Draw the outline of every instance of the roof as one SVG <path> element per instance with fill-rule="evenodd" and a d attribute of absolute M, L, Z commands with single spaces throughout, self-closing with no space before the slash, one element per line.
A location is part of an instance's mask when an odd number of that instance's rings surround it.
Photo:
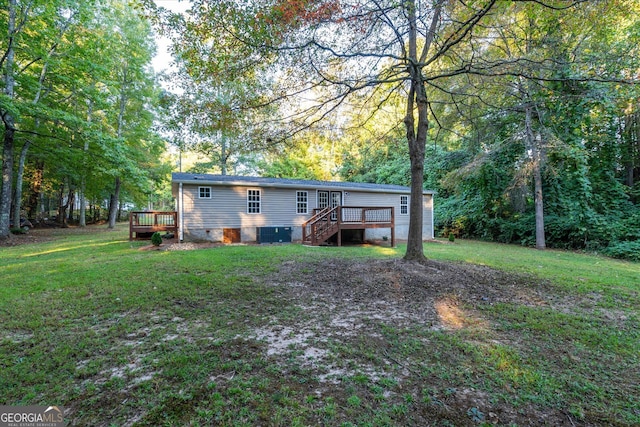
<path fill-rule="evenodd" d="M 226 175 L 203 174 L 181 173 L 172 173 L 172 183 L 231 186 L 249 186 L 279 188 L 318 189 L 329 189 L 373 192 L 386 193 L 410 193 L 410 187 L 396 185 L 348 182 L 326 181 L 258 177 Z M 434 194 L 434 191 L 424 190 L 422 194 Z"/>

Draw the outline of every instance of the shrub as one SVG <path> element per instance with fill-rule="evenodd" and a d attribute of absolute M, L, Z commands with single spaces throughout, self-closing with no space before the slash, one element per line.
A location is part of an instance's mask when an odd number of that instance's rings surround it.
<path fill-rule="evenodd" d="M 159 232 L 154 232 L 151 238 L 151 241 L 154 246 L 159 246 L 162 242 L 162 238 Z"/>
<path fill-rule="evenodd" d="M 455 237 L 454 233 L 450 232 L 448 236 L 448 240 L 451 242 L 454 242 L 455 241 Z"/>
<path fill-rule="evenodd" d="M 604 254 L 611 257 L 630 260 L 635 261 L 640 261 L 640 241 L 622 241 L 613 243 L 603 251 Z"/>

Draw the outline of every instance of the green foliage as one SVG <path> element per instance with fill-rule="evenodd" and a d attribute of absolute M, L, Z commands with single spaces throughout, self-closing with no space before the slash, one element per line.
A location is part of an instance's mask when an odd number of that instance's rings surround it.
<path fill-rule="evenodd" d="M 616 258 L 626 259 L 634 261 L 640 261 L 640 239 L 635 241 L 631 241 L 613 242 L 606 248 L 602 251 L 605 255 L 610 256 Z"/>
<path fill-rule="evenodd" d="M 160 233 L 158 232 L 154 232 L 151 237 L 151 241 L 154 246 L 160 246 L 162 243 L 162 237 Z"/>
<path fill-rule="evenodd" d="M 27 140 L 31 144 L 27 152 L 23 190 L 23 203 L 29 199 L 38 201 L 38 191 L 57 198 L 60 191 L 67 193 L 77 191 L 95 202 L 107 198 L 114 176 L 120 176 L 124 181 L 123 200 L 148 202 L 148 196 L 154 192 L 154 186 L 166 178 L 166 171 L 161 173 L 164 142 L 152 131 L 157 95 L 156 83 L 149 68 L 155 47 L 149 23 L 125 1 L 109 0 L 102 2 L 37 0 L 26 7 L 19 7 L 18 20 L 21 24 L 13 42 L 17 47 L 16 62 L 20 64 L 20 72 L 16 74 L 15 98 L 10 100 L 4 95 L 0 96 L 0 112 L 12 112 L 18 125 L 14 150 L 17 154 Z M 0 27 L 6 36 L 6 20 L 1 20 Z M 28 208 L 35 213 L 35 205 Z M 1 7 L 6 16 L 6 5 Z"/>

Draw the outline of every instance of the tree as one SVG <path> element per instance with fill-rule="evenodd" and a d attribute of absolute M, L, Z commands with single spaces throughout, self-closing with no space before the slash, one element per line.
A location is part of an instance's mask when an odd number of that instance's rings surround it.
<path fill-rule="evenodd" d="M 150 28 L 125 2 L 118 0 L 103 2 L 33 0 L 28 2 L 11 2 L 2 6 L 9 20 L 0 24 L 3 34 L 7 34 L 1 61 L 3 76 L 0 109 L 3 119 L 3 182 L 0 207 L 0 239 L 9 236 L 9 213 L 13 207 L 14 219 L 19 219 L 23 197 L 27 202 L 27 211 L 34 215 L 41 191 L 61 194 L 59 221 L 63 222 L 72 212 L 72 200 L 78 190 L 83 201 L 89 192 L 94 200 L 103 197 L 105 177 L 120 174 L 148 192 L 152 191 L 147 183 L 151 175 L 145 170 L 156 171 L 163 143 L 150 132 L 156 94 L 153 80 L 148 67 L 153 50 Z M 117 74 L 124 56 L 131 64 L 124 90 Z M 127 96 L 125 112 L 121 121 L 119 115 L 123 92 Z M 123 27 L 139 38 L 120 37 Z M 29 196 L 25 198 L 21 186 L 26 176 Z M 128 188 L 129 194 L 136 194 L 135 188 Z M 155 160 L 146 159 L 149 154 L 156 156 Z"/>
<path fill-rule="evenodd" d="M 191 25 L 184 37 L 217 53 L 206 69 L 212 76 L 235 70 L 244 75 L 263 70 L 266 65 L 274 65 L 264 74 L 272 86 L 263 94 L 268 100 L 265 104 L 280 106 L 277 122 L 286 126 L 284 135 L 292 135 L 325 120 L 330 114 L 342 111 L 348 100 L 358 93 L 365 102 L 375 92 L 391 86 L 387 99 L 399 96 L 405 99 L 404 125 L 411 165 L 411 190 L 409 239 L 405 259 L 419 260 L 424 258 L 422 242 L 422 201 L 425 146 L 428 128 L 429 102 L 426 89 L 427 83 L 463 71 L 453 52 L 455 47 L 470 37 L 474 28 L 494 6 L 496 1 L 471 2 L 371 1 L 355 3 L 335 0 L 314 2 L 281 0 L 265 4 L 224 1 L 213 4 L 197 1 L 193 3 Z M 443 65 L 448 61 L 456 63 L 444 70 Z"/>
<path fill-rule="evenodd" d="M 0 193 L 0 239 L 5 239 L 9 237 L 9 231 L 11 202 L 13 173 L 15 125 L 15 116 L 17 112 L 14 105 L 15 91 L 15 52 L 19 34 L 27 18 L 20 20 L 17 0 L 9 0 L 8 5 L 7 46 L 2 58 L 4 84 L 2 101 L 0 105 L 0 113 L 2 117 L 4 128 L 2 159 L 2 185 Z"/>
<path fill-rule="evenodd" d="M 228 1 L 214 3 L 197 1 L 193 5 L 190 22 L 192 27 L 185 30 L 185 39 L 208 48 L 208 65 L 202 68 L 196 60 L 184 65 L 219 76 L 227 70 L 241 74 L 261 72 L 270 88 L 262 93 L 266 100 L 263 105 L 278 105 L 279 116 L 269 122 L 284 130 L 278 136 L 288 136 L 322 123 L 327 117 L 375 100 L 380 107 L 399 98 L 404 99 L 404 123 L 411 175 L 410 223 L 406 259 L 424 260 L 422 240 L 422 200 L 425 148 L 434 98 L 433 91 L 449 94 L 451 81 L 456 77 L 470 73 L 500 75 L 514 59 L 504 56 L 495 61 L 486 62 L 483 54 L 490 46 L 487 23 L 501 14 L 511 14 L 510 2 L 485 1 L 423 1 L 417 0 L 393 1 L 373 0 L 358 2 L 334 0 L 322 1 L 278 0 L 265 3 Z M 545 8 L 557 17 L 580 2 L 560 1 L 531 1 L 537 9 Z M 202 57 L 196 50 L 190 58 Z"/>

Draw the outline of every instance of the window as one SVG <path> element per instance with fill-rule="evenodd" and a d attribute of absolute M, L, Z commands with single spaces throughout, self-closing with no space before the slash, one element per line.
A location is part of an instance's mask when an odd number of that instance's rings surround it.
<path fill-rule="evenodd" d="M 400 196 L 400 214 L 403 215 L 407 215 L 408 213 L 408 196 Z"/>
<path fill-rule="evenodd" d="M 211 197 L 211 187 L 199 187 L 199 198 L 205 198 L 210 199 Z"/>
<path fill-rule="evenodd" d="M 308 212 L 308 192 L 306 191 L 297 191 L 296 194 L 296 212 L 299 214 L 307 214 Z"/>
<path fill-rule="evenodd" d="M 317 203 L 318 208 L 323 209 L 329 206 L 329 192 L 327 191 L 318 191 L 318 205 Z"/>
<path fill-rule="evenodd" d="M 252 214 L 257 214 L 261 213 L 261 190 L 247 190 L 247 213 Z"/>

